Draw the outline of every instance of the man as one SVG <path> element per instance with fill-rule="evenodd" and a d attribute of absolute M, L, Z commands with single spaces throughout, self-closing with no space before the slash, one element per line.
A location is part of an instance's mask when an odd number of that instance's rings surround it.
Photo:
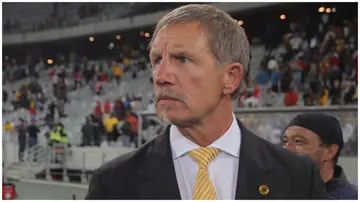
<path fill-rule="evenodd" d="M 38 134 L 41 132 L 39 128 L 36 123 L 36 119 L 32 119 L 31 122 L 32 123 L 28 126 L 27 131 L 29 136 L 28 137 L 28 147 L 30 148 L 34 146 L 38 143 Z M 38 151 L 35 151 L 33 158 L 34 161 L 38 161 L 37 160 L 39 153 Z"/>
<path fill-rule="evenodd" d="M 317 113 L 307 113 L 298 115 L 290 122 L 286 130 L 283 140 L 284 147 L 293 152 L 306 155 L 312 158 L 316 162 L 320 169 L 321 176 L 326 186 L 326 190 L 329 196 L 334 199 L 357 199 L 357 187 L 349 183 L 341 167 L 337 163 L 338 158 L 344 144 L 342 130 L 340 124 L 336 118 L 325 114 Z"/>
<path fill-rule="evenodd" d="M 67 100 L 67 88 L 65 82 L 65 80 L 61 78 L 57 83 L 56 86 L 57 90 L 55 91 L 57 92 L 56 96 L 55 96 L 57 100 L 56 102 L 57 110 L 59 114 L 59 117 L 63 118 L 67 117 L 67 116 L 64 111 L 65 103 Z"/>
<path fill-rule="evenodd" d="M 82 137 L 82 146 L 92 146 L 96 144 L 95 139 L 99 139 L 97 138 L 95 138 L 98 134 L 93 124 L 91 124 L 91 122 L 90 117 L 87 117 L 86 116 L 84 126 L 83 124 L 81 129 Z M 100 143 L 99 144 L 100 146 Z"/>
<path fill-rule="evenodd" d="M 40 130 L 36 123 L 36 119 L 32 119 L 31 122 L 32 123 L 28 126 L 27 131 L 29 135 L 29 141 L 30 147 L 35 146 L 33 145 L 37 144 L 38 140 L 38 135 L 40 132 Z"/>
<path fill-rule="evenodd" d="M 19 148 L 18 155 L 19 161 L 23 162 L 24 160 L 24 154 L 26 147 L 26 137 L 28 125 L 27 121 L 21 118 L 19 119 L 20 123 L 20 124 L 16 126 L 16 130 L 18 134 L 18 138 Z"/>
<path fill-rule="evenodd" d="M 321 181 L 318 170 L 310 160 L 303 159 L 256 136 L 246 129 L 242 123 L 234 118 L 232 105 L 238 94 L 242 77 L 245 72 L 249 56 L 249 44 L 243 29 L 226 13 L 210 5 L 186 5 L 178 8 L 163 17 L 157 25 L 150 43 L 150 55 L 153 71 L 155 94 L 155 104 L 158 117 L 164 122 L 169 124 L 164 133 L 156 137 L 138 149 L 111 161 L 94 171 L 86 199 L 310 199 L 326 198 L 323 184 Z"/>
<path fill-rule="evenodd" d="M 107 118 L 105 118 L 103 122 L 105 129 L 106 134 L 108 143 L 110 144 L 111 142 L 116 143 L 119 136 L 119 134 L 117 130 L 116 126 L 119 122 L 119 121 L 116 117 L 116 116 L 112 114 Z"/>

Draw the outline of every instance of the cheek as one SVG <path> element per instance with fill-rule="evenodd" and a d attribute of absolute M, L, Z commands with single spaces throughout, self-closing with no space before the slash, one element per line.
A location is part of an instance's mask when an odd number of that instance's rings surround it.
<path fill-rule="evenodd" d="M 294 148 L 295 152 L 297 153 L 304 154 L 311 157 L 312 155 L 311 151 L 308 147 L 304 146 L 295 145 Z"/>
<path fill-rule="evenodd" d="M 189 75 L 187 80 L 188 82 L 187 84 L 191 90 L 195 95 L 193 96 L 200 97 L 198 98 L 204 100 L 204 98 L 210 99 L 215 95 L 219 95 L 218 91 L 221 91 L 221 86 L 216 75 L 215 75 L 208 73 L 202 73 L 204 74 L 199 74 Z"/>
<path fill-rule="evenodd" d="M 306 155 L 311 158 L 315 160 L 318 160 L 321 156 L 318 151 L 314 148 L 310 148 L 305 146 L 296 146 L 296 152 L 302 154 Z"/>

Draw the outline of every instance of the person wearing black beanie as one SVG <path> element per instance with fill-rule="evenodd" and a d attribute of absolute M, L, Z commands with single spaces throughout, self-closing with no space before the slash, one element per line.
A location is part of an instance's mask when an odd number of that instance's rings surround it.
<path fill-rule="evenodd" d="M 335 117 L 322 113 L 304 113 L 296 116 L 291 120 L 286 129 L 283 139 L 283 144 L 284 148 L 296 153 L 305 155 L 313 159 L 319 167 L 321 176 L 325 183 L 328 196 L 334 199 L 357 199 L 357 186 L 350 184 L 347 180 L 342 168 L 336 164 L 344 144 L 342 130 L 339 122 Z"/>

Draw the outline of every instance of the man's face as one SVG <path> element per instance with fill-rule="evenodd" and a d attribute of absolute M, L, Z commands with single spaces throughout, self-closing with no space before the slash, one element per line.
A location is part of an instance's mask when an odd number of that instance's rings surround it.
<path fill-rule="evenodd" d="M 213 111 L 219 103 L 222 96 L 222 92 L 224 87 L 223 82 L 224 69 L 221 69 L 210 48 L 207 36 L 205 34 L 205 30 L 201 28 L 199 23 L 184 23 L 180 24 L 171 24 L 161 29 L 154 40 L 151 48 L 150 57 L 152 65 L 154 82 L 156 111 L 159 118 L 166 122 L 179 126 L 184 126 L 198 122 Z"/>
<path fill-rule="evenodd" d="M 283 147 L 293 152 L 306 155 L 314 160 L 320 166 L 322 165 L 326 158 L 324 150 L 320 139 L 318 135 L 317 135 L 313 132 L 305 128 L 297 126 L 292 126 L 287 129 L 283 138 Z"/>

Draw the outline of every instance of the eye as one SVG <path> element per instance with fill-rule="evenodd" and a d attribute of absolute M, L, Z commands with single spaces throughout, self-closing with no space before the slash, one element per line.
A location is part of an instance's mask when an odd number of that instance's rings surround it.
<path fill-rule="evenodd" d="M 305 144 L 305 141 L 300 139 L 296 139 L 293 141 L 297 144 L 302 145 L 300 144 Z"/>
<path fill-rule="evenodd" d="M 156 65 L 160 64 L 162 58 L 160 57 L 156 57 L 154 60 L 154 65 Z"/>
<path fill-rule="evenodd" d="M 179 61 L 181 63 L 185 63 L 191 61 L 189 59 L 184 56 L 179 56 L 175 58 L 178 60 L 176 61 Z"/>

